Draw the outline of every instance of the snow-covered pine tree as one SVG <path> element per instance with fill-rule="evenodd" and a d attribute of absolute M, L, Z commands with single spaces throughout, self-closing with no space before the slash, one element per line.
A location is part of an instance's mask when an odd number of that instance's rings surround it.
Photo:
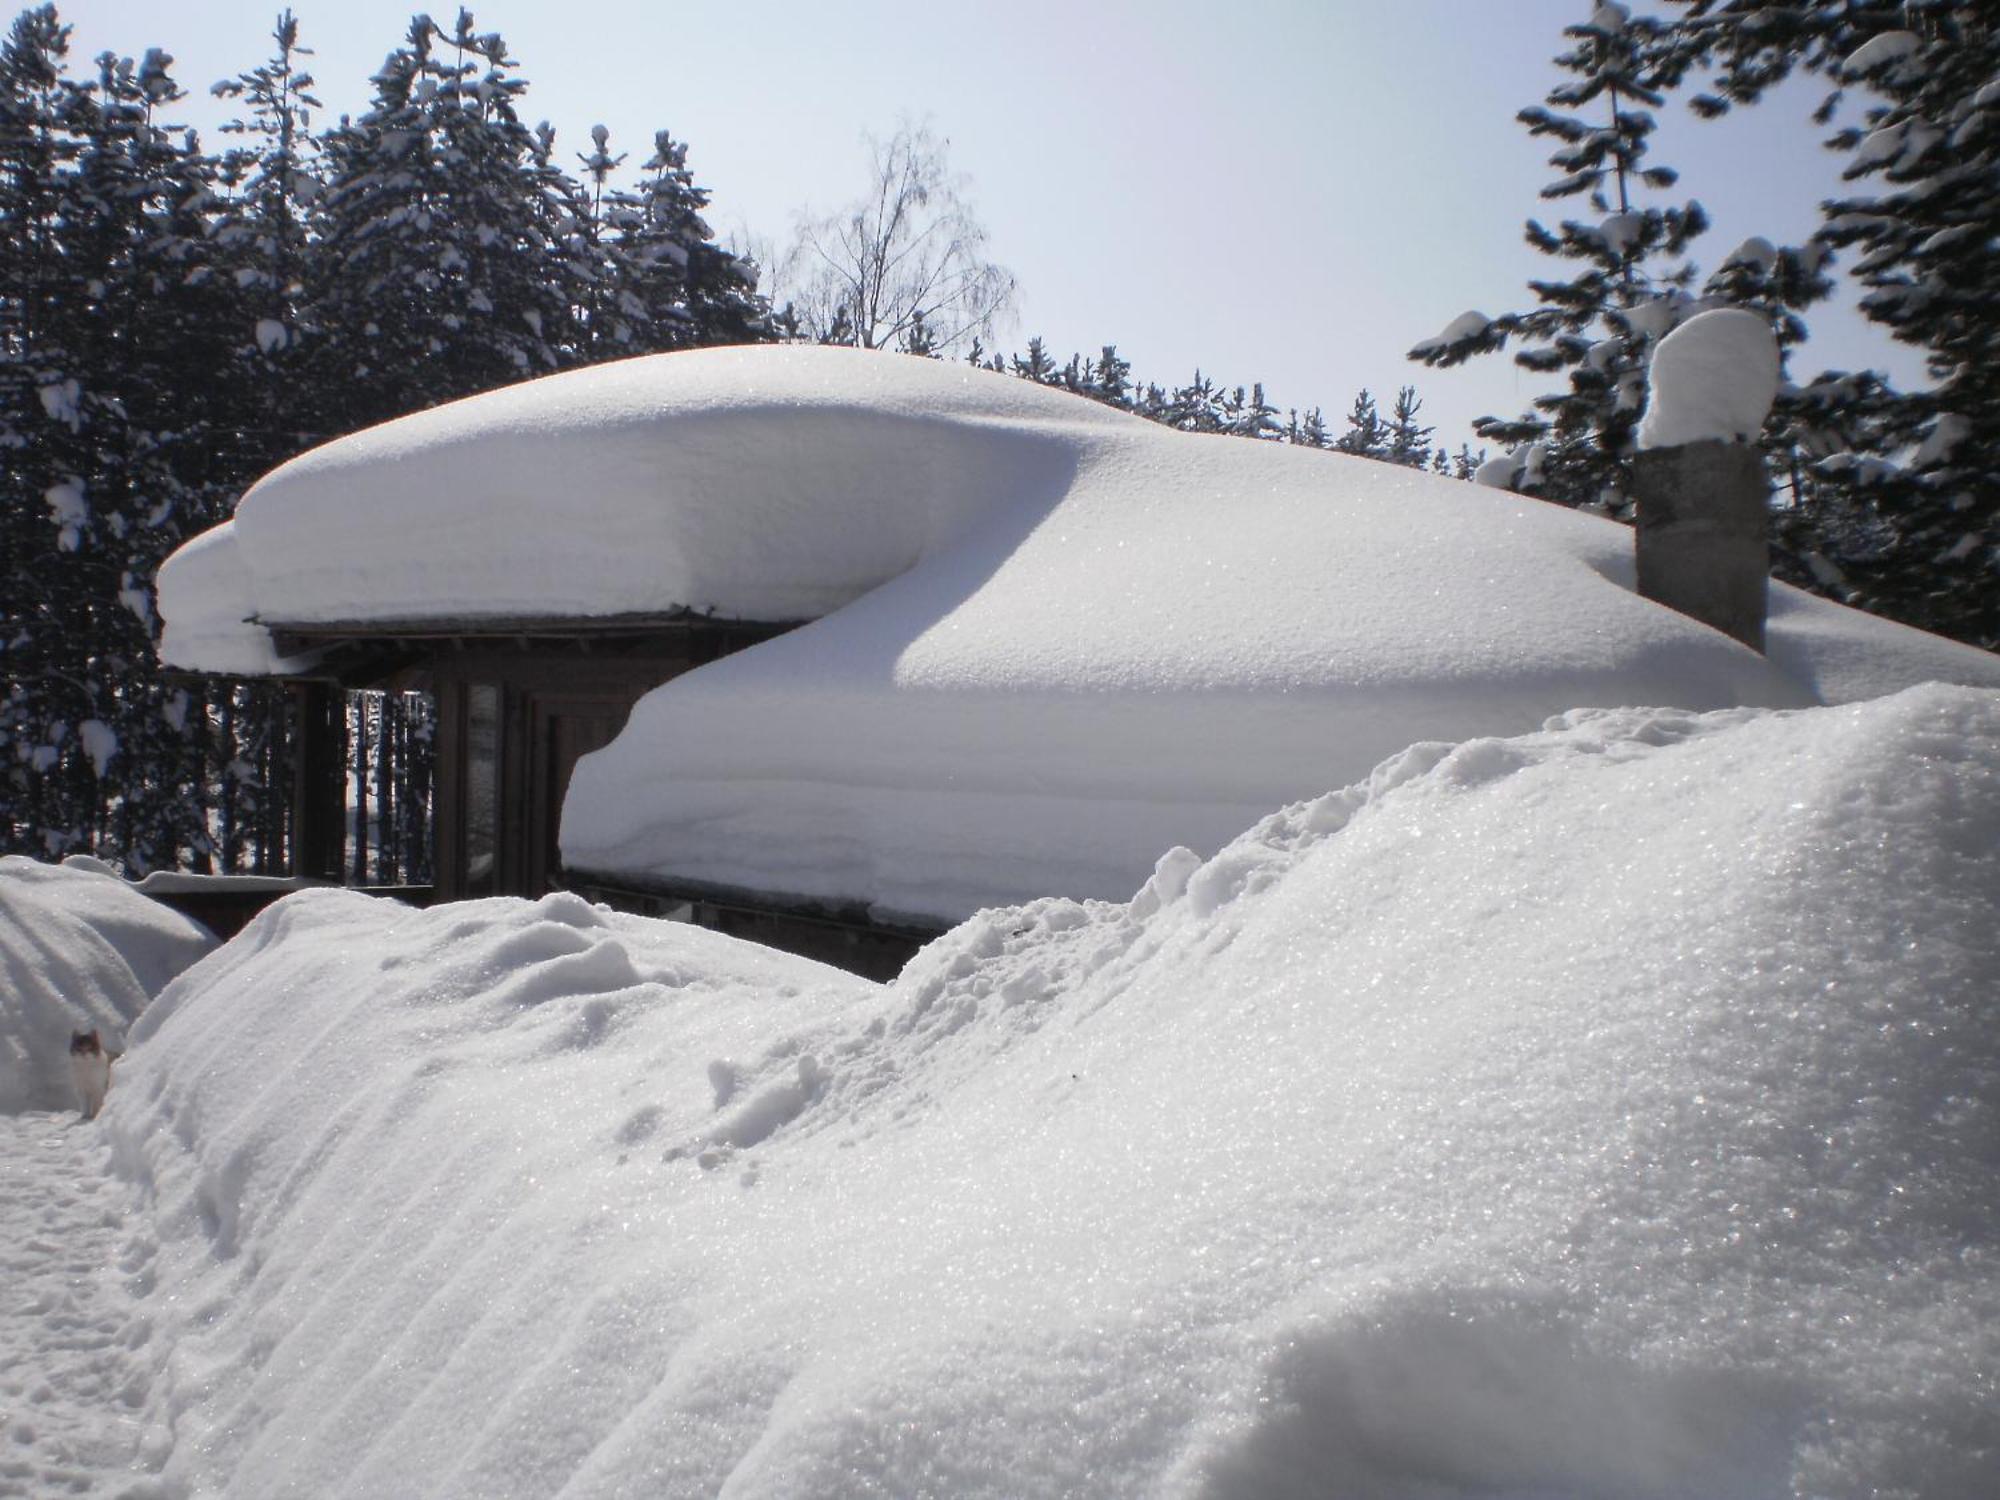
<path fill-rule="evenodd" d="M 1572 44 L 1554 61 L 1572 77 L 1518 117 L 1533 135 L 1559 143 L 1549 160 L 1561 175 L 1541 191 L 1549 200 L 1583 199 L 1593 216 L 1563 221 L 1553 230 L 1530 219 L 1525 236 L 1538 251 L 1576 266 L 1568 278 L 1531 282 L 1538 307 L 1493 319 L 1468 313 L 1410 351 L 1413 359 L 1444 368 L 1518 340 L 1517 363 L 1537 373 L 1567 375 L 1567 388 L 1536 398 L 1533 412 L 1511 422 L 1487 416 L 1474 425 L 1480 436 L 1523 452 L 1512 485 L 1564 503 L 1620 514 L 1627 510 L 1625 468 L 1644 397 L 1644 375 L 1652 346 L 1685 314 L 1692 270 L 1678 260 L 1708 222 L 1698 202 L 1663 205 L 1644 202 L 1644 193 L 1672 187 L 1676 174 L 1646 161 L 1661 95 L 1656 74 L 1673 55 L 1668 24 L 1607 0 L 1585 22 L 1564 29 Z"/>
<path fill-rule="evenodd" d="M 1330 445 L 1337 451 L 1355 456 L 1382 458 L 1386 455 L 1389 438 L 1388 424 L 1383 421 L 1371 392 L 1364 388 L 1356 395 L 1347 419 L 1347 429 Z"/>
<path fill-rule="evenodd" d="M 1013 356 L 1011 367 L 1013 374 L 1032 383 L 1047 385 L 1059 383 L 1059 371 L 1040 336 L 1036 334 L 1028 340 L 1025 356 Z"/>
<path fill-rule="evenodd" d="M 1132 392 L 1130 363 L 1119 355 L 1114 344 L 1103 345 L 1099 357 L 1093 362 L 1087 393 L 1108 404 L 1122 407 L 1129 404 Z"/>
<path fill-rule="evenodd" d="M 1194 432 L 1219 432 L 1224 430 L 1225 424 L 1222 414 L 1223 392 L 1197 368 L 1190 384 L 1177 389 L 1166 400 L 1163 421 L 1179 430 Z"/>
<path fill-rule="evenodd" d="M 578 341 L 570 316 L 589 296 L 562 244 L 566 206 L 550 192 L 545 146 L 520 120 L 516 105 L 526 86 L 499 35 L 476 33 L 470 12 L 462 11 L 449 34 L 421 15 L 376 75 L 372 107 L 357 120 L 345 121 L 326 137 L 327 185 L 315 206 L 316 267 L 310 294 L 315 385 L 343 395 L 335 430 L 346 430 L 556 369 L 571 360 Z"/>
<path fill-rule="evenodd" d="M 75 763 L 63 763 L 78 709 L 87 709 L 80 671 L 88 662 L 73 631 L 87 620 L 86 606 L 60 591 L 59 552 L 80 543 L 84 521 L 82 426 L 88 397 L 72 347 L 71 311 L 84 289 L 59 241 L 82 209 L 69 198 L 80 140 L 72 127 L 82 101 L 65 71 L 69 32 L 50 5 L 21 13 L 0 48 L 0 218 L 9 228 L 0 239 L 0 515 L 0 788 L 0 842 L 8 851 L 52 855 L 80 845 L 89 838 Z"/>
<path fill-rule="evenodd" d="M 1278 421 L 1276 408 L 1268 402 L 1263 384 L 1255 382 L 1248 397 L 1244 398 L 1240 387 L 1237 391 L 1236 409 L 1227 429 L 1233 435 L 1263 440 L 1276 440 L 1284 435 L 1283 425 Z"/>
<path fill-rule="evenodd" d="M 232 376 L 240 383 L 238 423 L 232 436 L 234 467 L 246 477 L 259 474 L 329 434 L 317 425 L 305 397 L 311 386 L 299 378 L 299 353 L 312 332 L 301 324 L 310 246 L 305 223 L 321 189 L 319 146 L 310 129 L 311 111 L 320 107 L 305 61 L 312 51 L 301 43 L 297 19 L 288 9 L 279 15 L 271 34 L 274 54 L 256 68 L 213 86 L 215 96 L 241 101 L 243 112 L 220 128 L 240 142 L 221 155 L 219 171 L 223 202 L 213 234 L 220 270 L 241 294 L 238 302 L 249 318 L 234 330 Z"/>
<path fill-rule="evenodd" d="M 1420 469 L 1430 466 L 1430 440 L 1435 428 L 1419 423 L 1418 416 L 1422 403 L 1413 385 L 1399 388 L 1387 429 L 1386 448 L 1382 456 L 1392 463 Z"/>
<path fill-rule="evenodd" d="M 593 182 L 607 293 L 602 329 L 593 326 L 590 344 L 596 357 L 768 340 L 776 336 L 768 307 L 756 291 L 756 267 L 719 244 L 703 215 L 710 195 L 695 183 L 687 161 L 687 147 L 664 130 L 656 133 L 637 191 L 603 190 L 609 171 L 624 157 L 610 158 L 601 125 L 593 131 L 594 152 L 583 160 Z"/>
<path fill-rule="evenodd" d="M 1845 155 L 1851 194 L 1825 203 L 1821 243 L 1859 253 L 1852 272 L 1865 289 L 1860 308 L 1898 339 L 1924 350 L 1933 386 L 1901 394 L 1881 382 L 1834 377 L 1821 405 L 1859 430 L 1861 440 L 1819 459 L 1818 472 L 1871 502 L 1877 523 L 1873 556 L 1849 558 L 1843 579 L 1850 597 L 1870 608 L 1992 647 L 2000 647 L 2000 277 L 1995 276 L 1994 227 L 2000 216 L 2000 115 L 1993 81 L 2000 76 L 2000 20 L 1990 7 L 1934 0 L 1853 4 L 1838 0 L 1757 9 L 1717 0 L 1675 0 L 1687 13 L 1678 34 L 1685 59 L 1717 68 L 1716 89 L 1692 101 L 1697 112 L 1712 115 L 1753 100 L 1795 70 L 1822 74 L 1861 93 L 1859 119 L 1840 128 L 1827 143 Z M 1839 118 L 1844 96 L 1837 88 L 1815 116 L 1823 125 Z"/>
<path fill-rule="evenodd" d="M 20 368 L 30 372 L 36 405 L 8 409 L 10 541 L 17 538 L 35 576 L 9 637 L 8 666 L 17 683 L 5 724 L 13 768 L 25 771 L 9 842 L 32 839 L 43 855 L 93 847 L 140 869 L 208 858 L 206 721 L 183 690 L 162 684 L 155 665 L 152 578 L 161 558 L 206 521 L 217 463 L 212 392 L 201 378 L 220 361 L 217 308 L 227 296 L 208 263 L 211 164 L 192 140 L 162 125 L 157 113 L 180 96 L 162 51 L 134 60 L 104 54 L 90 83 L 63 79 L 64 34 L 49 11 L 26 15 L 9 39 L 9 109 L 25 129 L 9 132 L 8 147 L 36 142 L 10 169 L 38 264 L 23 281 L 10 272 L 9 300 L 21 310 Z M 28 498 L 39 498 L 42 527 L 32 527 Z"/>

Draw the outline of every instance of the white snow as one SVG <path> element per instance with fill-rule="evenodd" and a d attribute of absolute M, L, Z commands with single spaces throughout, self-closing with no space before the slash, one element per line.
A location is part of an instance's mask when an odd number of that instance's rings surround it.
<path fill-rule="evenodd" d="M 570 869 L 870 905 L 879 915 L 949 920 L 1044 893 L 1110 899 L 1130 890 L 1165 845 L 1212 852 L 1258 811 L 1351 778 L 1413 741 L 1520 732 L 1574 706 L 1636 703 L 1805 705 L 1942 678 L 2000 685 L 2000 661 L 1779 589 L 1768 660 L 1632 592 L 1629 530 L 1555 507 L 1346 457 L 1127 427 L 1096 432 L 1078 449 L 1059 497 L 994 520 L 823 621 L 671 682 L 640 702 L 620 739 L 578 764 L 564 811 L 561 848 Z"/>
<path fill-rule="evenodd" d="M 82 485 L 75 480 L 67 480 L 49 487 L 44 494 L 44 500 L 58 529 L 58 547 L 64 551 L 75 551 L 78 547 L 82 529 L 89 519 L 89 509 Z"/>
<path fill-rule="evenodd" d="M 1437 335 L 1416 345 L 1411 351 L 1412 357 L 1419 357 L 1433 350 L 1440 349 L 1483 334 L 1492 322 L 1487 316 L 1476 310 L 1468 310 L 1454 319 Z"/>
<path fill-rule="evenodd" d="M 1674 329 L 1654 349 L 1649 371 L 1649 399 L 1637 439 L 1641 448 L 1671 447 L 1704 440 L 1751 441 L 1759 434 L 1777 391 L 1780 361 L 1776 337 L 1764 318 L 1743 309 L 1719 308 L 1697 314 Z"/>
<path fill-rule="evenodd" d="M 1629 21 L 1629 7 L 1612 0 L 1607 0 L 1595 8 L 1588 23 L 1590 28 L 1608 35 L 1615 35 L 1621 32 Z"/>
<path fill-rule="evenodd" d="M 1597 232 L 1613 255 L 1626 256 L 1640 240 L 1646 225 L 1645 214 L 1627 212 L 1608 216 L 1598 225 Z"/>
<path fill-rule="evenodd" d="M 76 1107 L 67 1054 L 71 1031 L 98 1028 L 115 1049 L 131 1021 L 168 981 L 215 945 L 203 927 L 141 895 L 95 860 L 79 859 L 55 867 L 18 856 L 0 856 L 0 1115 Z"/>
<path fill-rule="evenodd" d="M 1961 414 L 1941 412 L 1911 458 L 1911 467 L 1919 470 L 1937 465 L 1947 460 L 1972 431 L 1972 423 Z"/>
<path fill-rule="evenodd" d="M 1721 269 L 1736 265 L 1745 265 L 1767 274 L 1776 266 L 1780 254 L 1770 240 L 1760 236 L 1752 236 L 1742 242 L 1723 259 Z"/>
<path fill-rule="evenodd" d="M 164 561 L 156 578 L 162 622 L 159 656 L 165 665 L 240 676 L 280 674 L 303 669 L 311 659 L 282 657 L 276 652 L 269 631 L 256 623 L 252 581 L 238 545 L 236 525 L 232 520 L 190 539 Z"/>
<path fill-rule="evenodd" d="M 1861 705 L 1799 712 L 1634 710 L 1573 714 L 1522 738 L 1411 746 L 1352 787 L 1270 815 L 1209 860 L 1172 850 L 1129 904 L 1043 900 L 969 920 L 883 988 L 693 929 L 608 915 L 566 895 L 415 910 L 341 891 L 294 895 L 173 985 L 141 1021 L 102 1125 L 134 1193 L 138 1308 L 157 1367 L 114 1405 L 161 1493 L 230 1496 L 988 1495 L 1502 1497 L 1984 1500 L 2000 1453 L 1990 1374 L 2000 1356 L 2000 1022 L 1990 1002 L 2000 979 L 2000 693 L 1932 687 Z"/>
<path fill-rule="evenodd" d="M 244 495 L 230 528 L 248 599 L 164 567 L 160 587 L 169 663 L 221 671 L 202 640 L 221 625 L 212 592 L 267 622 L 598 616 L 694 609 L 740 618 L 789 621 L 823 614 L 884 582 L 993 512 L 1044 504 L 1060 487 L 1082 431 L 1144 425 L 1092 402 L 960 365 L 849 350 L 767 346 L 649 357 L 564 373 L 416 414 L 327 444 L 280 467 Z"/>
<path fill-rule="evenodd" d="M 115 730 L 103 721 L 93 718 L 84 720 L 78 724 L 78 737 L 86 755 L 91 762 L 96 775 L 101 778 L 105 775 L 110 761 L 118 753 L 119 743 Z"/>
<path fill-rule="evenodd" d="M 1647 300 L 1626 311 L 1624 315 L 1626 323 L 1634 333 L 1642 337 L 1659 339 L 1672 329 L 1680 318 L 1685 300 L 1685 295 L 1671 293 Z"/>
<path fill-rule="evenodd" d="M 1843 672 L 1880 691 L 1930 677 L 2000 684 L 1995 659 L 1807 600 L 1781 612 L 1771 662 L 1633 592 L 1629 531 L 1595 518 L 1362 459 L 1171 431 L 1069 395 L 958 365 L 854 350 L 778 347 L 657 356 L 553 377 L 385 425 L 304 455 L 252 489 L 234 522 L 175 555 L 160 583 L 168 661 L 225 671 L 270 650 L 255 617 L 298 621 L 704 610 L 758 619 L 824 618 L 670 683 L 640 704 L 621 739 L 579 765 L 564 815 L 561 847 L 572 870 L 743 887 L 773 895 L 869 902 L 881 913 L 946 920 L 1043 894 L 1121 898 L 1171 844 L 1212 851 L 1263 810 L 1352 778 L 1413 741 L 1520 732 L 1582 704 L 1803 705 L 1836 695 Z M 1842 641 L 1837 671 L 1816 654 Z"/>
<path fill-rule="evenodd" d="M 1923 46 L 1920 36 L 1906 30 L 1889 30 L 1876 35 L 1851 52 L 1842 62 L 1838 71 L 1842 77 L 1850 79 L 1861 78 L 1889 64 L 1899 64 L 1917 54 Z"/>

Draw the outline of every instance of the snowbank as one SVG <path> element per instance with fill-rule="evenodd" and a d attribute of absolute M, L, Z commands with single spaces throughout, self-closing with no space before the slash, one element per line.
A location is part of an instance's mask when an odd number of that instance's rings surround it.
<path fill-rule="evenodd" d="M 73 1108 L 76 1104 L 67 1053 L 71 1031 L 98 1028 L 115 1049 L 128 1025 L 167 982 L 214 946 L 214 939 L 197 924 L 141 895 L 95 860 L 75 859 L 55 867 L 18 856 L 0 856 L 0 1047 L 0 1114 Z"/>
<path fill-rule="evenodd" d="M 980 1495 L 1746 1497 L 1985 1496 L 2000 1453 L 1989 1375 L 2000 1355 L 2000 1023 L 1990 1002 L 2000 979 L 2000 695 L 1934 687 L 1859 706 L 1790 713 L 1583 712 L 1522 738 L 1413 746 L 1351 788 L 1271 815 L 1207 862 L 1175 850 L 1129 904 L 1047 900 L 979 916 L 931 946 L 887 989 L 690 929 L 609 916 L 566 896 L 414 911 L 344 892 L 285 900 L 152 1008 L 107 1115 L 121 1161 L 157 1207 L 153 1300 L 173 1377 L 147 1418 L 172 1438 L 163 1481 L 208 1495 Z"/>

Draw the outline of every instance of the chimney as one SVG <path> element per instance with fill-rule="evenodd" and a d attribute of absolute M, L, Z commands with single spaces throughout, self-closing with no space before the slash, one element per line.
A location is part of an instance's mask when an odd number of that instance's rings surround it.
<path fill-rule="evenodd" d="M 1708 439 L 1676 446 L 1641 450 L 1634 458 L 1634 475 L 1637 582 L 1639 594 L 1715 628 L 1760 652 L 1764 650 L 1768 579 L 1767 488 L 1761 452 L 1752 444 Z"/>
<path fill-rule="evenodd" d="M 1774 334 L 1763 318 L 1741 309 L 1718 309 L 1696 315 L 1670 333 L 1655 349 L 1650 367 L 1648 404 L 1633 468 L 1638 592 L 1763 652 L 1768 592 L 1767 487 L 1761 455 L 1755 443 L 1776 391 L 1780 359 Z"/>

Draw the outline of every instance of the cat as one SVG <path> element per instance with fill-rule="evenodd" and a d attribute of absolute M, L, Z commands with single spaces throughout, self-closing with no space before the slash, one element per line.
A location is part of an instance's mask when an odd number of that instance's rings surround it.
<path fill-rule="evenodd" d="M 94 1119 L 102 1109 L 110 1083 L 111 1067 L 116 1055 L 108 1052 L 97 1029 L 84 1032 L 72 1032 L 69 1049 L 72 1078 L 80 1100 L 84 1119 Z"/>

